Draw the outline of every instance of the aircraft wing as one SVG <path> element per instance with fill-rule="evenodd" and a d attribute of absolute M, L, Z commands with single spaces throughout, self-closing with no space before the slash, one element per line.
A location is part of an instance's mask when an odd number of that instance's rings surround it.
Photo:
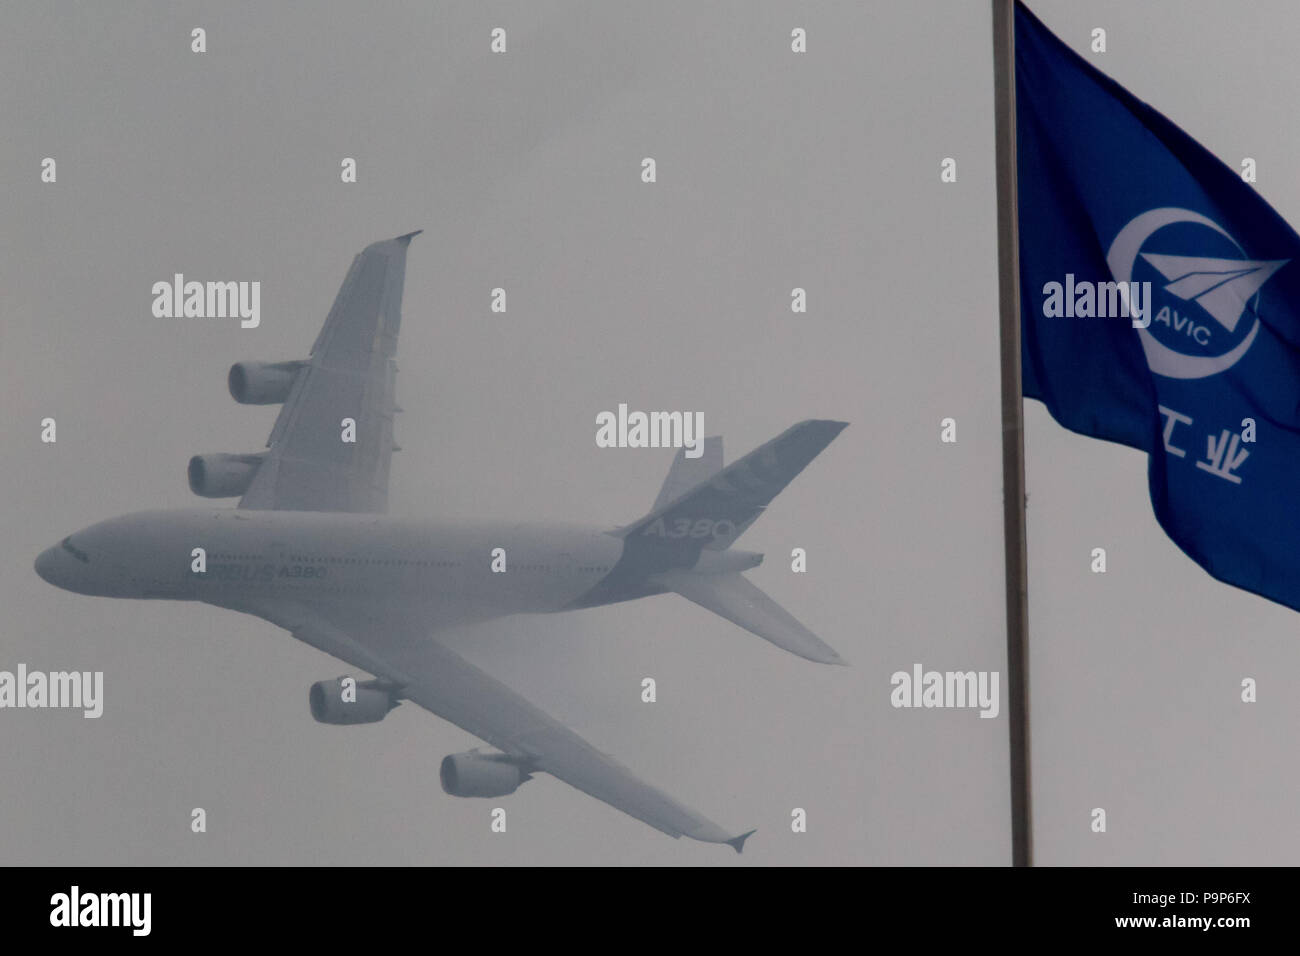
<path fill-rule="evenodd" d="M 684 836 L 700 841 L 729 844 L 739 853 L 749 833 L 734 835 L 635 776 L 632 772 L 506 686 L 431 637 L 425 628 L 412 627 L 384 611 L 370 611 L 343 603 L 315 606 L 266 601 L 248 603 L 233 609 L 255 614 L 292 632 L 295 637 L 324 652 L 400 686 L 400 696 L 445 719 L 522 762 L 530 772 L 543 771 L 675 838 Z"/>
<path fill-rule="evenodd" d="M 307 361 L 300 367 L 267 443 L 268 449 L 238 506 L 245 509 L 339 512 L 382 512 L 386 511 L 395 404 L 395 355 L 399 329 L 407 246 L 415 233 L 371 244 L 355 257 Z M 343 441 L 343 419 L 355 421 L 355 442 Z"/>

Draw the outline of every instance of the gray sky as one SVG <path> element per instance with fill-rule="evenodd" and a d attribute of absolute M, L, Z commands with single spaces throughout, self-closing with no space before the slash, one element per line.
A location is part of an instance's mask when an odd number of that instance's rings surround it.
<path fill-rule="evenodd" d="M 332 863 L 972 864 L 1008 861 L 1006 717 L 891 708 L 889 674 L 912 667 L 1004 670 L 990 44 L 986 3 L 381 5 L 243 4 L 14 5 L 0 43 L 1 288 L 0 375 L 4 379 L 0 668 L 104 670 L 105 714 L 0 710 L 0 859 L 15 863 Z M 743 855 L 662 835 L 544 775 L 501 801 L 455 800 L 439 789 L 438 762 L 474 739 L 410 705 L 374 726 L 335 728 L 311 720 L 306 688 L 346 669 L 265 622 L 190 603 L 112 601 L 57 592 L 34 575 L 34 555 L 70 531 L 123 511 L 203 505 L 185 487 L 185 461 L 195 452 L 260 450 L 276 411 L 234 405 L 224 383 L 231 362 L 305 355 L 356 250 L 420 227 L 408 259 L 391 509 L 395 514 L 534 517 L 616 525 L 645 513 L 672 453 L 595 448 L 594 414 L 614 407 L 700 409 L 732 459 L 805 417 L 848 419 L 853 425 L 782 494 L 742 542 L 770 556 L 752 577 L 853 664 L 818 668 L 674 596 L 555 617 L 510 619 L 454 639 L 458 648 L 648 779 L 727 827 L 760 827 Z M 1150 512 L 1142 454 L 1069 434 L 1030 402 L 1027 435 L 1036 853 L 1040 863 L 1285 863 L 1297 857 L 1291 737 L 1300 717 L 1295 613 L 1213 581 L 1163 536 Z M 1032 9 L 1081 52 L 1094 25 L 1108 29 L 1109 52 L 1093 61 L 1229 162 L 1256 157 L 1262 195 L 1300 224 L 1300 128 L 1293 123 L 1295 10 L 1288 3 L 1037 3 Z M 172 276 L 262 281 L 262 325 L 152 318 L 150 286 Z M 510 813 L 506 835 L 488 832 L 488 810 L 499 803 Z M 509 54 L 487 53 L 493 26 L 508 29 Z M 1110 573 L 1089 573 L 1089 550 L 1107 547 Z M 1244 676 L 1260 680 L 1259 704 L 1238 702 Z M 791 287 L 808 289 L 808 315 L 789 313 Z M 942 417 L 958 418 L 958 444 L 939 444 Z M 809 53 L 789 53 L 791 27 L 808 29 Z M 338 182 L 342 157 L 358 159 L 359 183 Z M 786 555 L 806 547 L 810 572 L 792 575 Z M 38 442 L 42 417 L 58 419 L 58 444 Z M 1088 812 L 1105 806 L 1110 832 L 1091 834 Z M 42 157 L 58 160 L 58 184 L 38 182 Z M 659 703 L 640 703 L 641 677 L 657 678 Z M 508 289 L 507 315 L 488 311 L 493 286 Z M 808 833 L 790 833 L 790 808 L 808 810 Z M 208 29 L 208 53 L 189 52 L 193 26 Z M 958 183 L 939 183 L 944 156 L 958 159 Z M 658 160 L 658 183 L 639 182 L 642 157 Z M 194 806 L 208 810 L 208 833 L 189 832 Z"/>

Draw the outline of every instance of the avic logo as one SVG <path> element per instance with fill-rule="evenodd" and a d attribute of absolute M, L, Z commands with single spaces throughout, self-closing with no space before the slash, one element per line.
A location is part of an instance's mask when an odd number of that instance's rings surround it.
<path fill-rule="evenodd" d="M 1178 379 L 1203 378 L 1222 372 L 1240 360 L 1252 345 L 1259 331 L 1259 290 L 1275 272 L 1291 260 L 1253 260 L 1225 229 L 1201 214 L 1174 207 L 1162 207 L 1137 216 L 1120 230 L 1107 253 L 1107 263 L 1116 282 L 1150 281 L 1154 290 L 1148 306 L 1152 318 L 1147 326 L 1137 329 L 1150 369 L 1157 374 Z"/>

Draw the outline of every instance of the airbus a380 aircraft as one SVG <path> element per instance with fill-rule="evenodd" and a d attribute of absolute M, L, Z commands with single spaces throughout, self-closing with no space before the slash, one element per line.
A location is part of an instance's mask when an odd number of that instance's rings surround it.
<path fill-rule="evenodd" d="M 385 518 L 395 402 L 395 362 L 406 255 L 413 234 L 372 244 L 355 257 L 308 360 L 270 364 L 243 361 L 230 368 L 229 389 L 244 404 L 284 404 L 263 453 L 196 455 L 188 465 L 190 487 L 202 497 L 241 497 L 237 508 L 139 512 L 101 522 L 65 538 L 36 558 L 35 569 L 49 583 L 80 594 L 147 599 L 195 600 L 261 617 L 315 648 L 374 675 L 373 680 L 327 679 L 309 689 L 310 712 L 324 724 L 377 722 L 402 700 L 410 700 L 498 748 L 446 756 L 441 765 L 441 786 L 450 795 L 492 797 L 511 793 L 534 773 L 544 771 L 672 836 L 731 845 L 739 853 L 747 837 L 722 828 L 652 786 L 436 640 L 444 628 L 513 614 L 572 610 L 673 591 L 798 656 L 822 663 L 843 663 L 841 657 L 743 576 L 763 555 L 730 547 L 766 506 L 846 425 L 821 419 L 801 422 L 724 469 L 720 437 L 706 439 L 701 457 L 689 459 L 680 451 L 649 514 L 618 529 L 485 521 L 428 521 Z M 342 441 L 344 418 L 355 419 L 355 442 Z M 505 573 L 493 570 L 494 549 L 504 549 Z M 198 547 L 206 556 L 206 570 L 195 570 Z"/>

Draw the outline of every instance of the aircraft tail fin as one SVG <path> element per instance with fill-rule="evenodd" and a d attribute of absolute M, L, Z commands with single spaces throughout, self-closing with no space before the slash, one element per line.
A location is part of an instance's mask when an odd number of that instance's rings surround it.
<path fill-rule="evenodd" d="M 711 478 L 723 468 L 723 440 L 720 435 L 703 438 L 700 457 L 692 458 L 687 457 L 685 448 L 679 449 L 652 509 L 657 511 Z"/>
<path fill-rule="evenodd" d="M 752 582 L 737 572 L 714 574 L 674 569 L 653 576 L 655 582 L 795 655 L 819 663 L 847 665 L 843 658 Z"/>
<path fill-rule="evenodd" d="M 692 462 L 679 452 L 654 508 L 644 518 L 614 531 L 639 551 L 651 547 L 656 553 L 656 570 L 672 567 L 692 567 L 698 560 L 702 549 L 725 551 L 759 516 L 768 504 L 847 426 L 845 422 L 806 419 L 741 458 L 680 492 L 684 484 L 721 463 L 722 439 L 705 439 L 705 453 Z"/>
<path fill-rule="evenodd" d="M 756 827 L 747 832 L 736 837 L 726 841 L 728 845 L 732 846 L 738 854 L 743 853 L 743 846 L 748 837 L 756 832 Z"/>

